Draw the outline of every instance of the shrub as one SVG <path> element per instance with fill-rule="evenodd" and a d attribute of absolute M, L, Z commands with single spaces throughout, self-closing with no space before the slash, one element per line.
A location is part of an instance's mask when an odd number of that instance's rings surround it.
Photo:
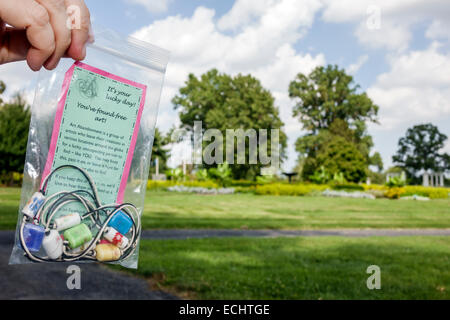
<path fill-rule="evenodd" d="M 330 180 L 330 175 L 328 171 L 323 167 L 325 166 L 321 166 L 320 169 L 315 171 L 313 175 L 309 176 L 309 179 L 313 182 L 319 184 L 324 184 L 329 182 Z"/>
<path fill-rule="evenodd" d="M 369 185 L 365 184 L 361 184 L 361 185 L 364 189 L 366 191 L 374 190 L 379 191 L 384 191 L 386 190 L 386 186 L 385 185 L 373 184 Z"/>
<path fill-rule="evenodd" d="M 336 190 L 353 191 L 365 191 L 365 189 L 362 185 L 354 184 L 336 184 L 332 186 L 332 189 Z"/>
<path fill-rule="evenodd" d="M 15 186 L 18 187 L 22 186 L 23 174 L 24 173 L 12 172 L 8 172 L 4 171 L 0 173 L 0 185 L 3 186 L 7 186 L 11 187 Z"/>
<path fill-rule="evenodd" d="M 176 182 L 174 181 L 160 181 L 148 180 L 147 187 L 148 190 L 154 190 L 163 189 L 176 185 Z"/>
<path fill-rule="evenodd" d="M 206 169 L 199 169 L 196 173 L 196 179 L 199 181 L 204 181 L 208 180 L 208 170 Z"/>
<path fill-rule="evenodd" d="M 391 177 L 387 183 L 385 184 L 389 187 L 398 187 L 396 188 L 402 187 L 406 185 L 406 178 L 403 173 L 402 176 Z"/>
<path fill-rule="evenodd" d="M 230 186 L 234 187 L 238 187 L 247 188 L 254 187 L 259 184 L 258 182 L 247 180 L 233 180 L 230 184 Z"/>
<path fill-rule="evenodd" d="M 450 192 L 450 188 L 435 188 L 431 187 L 415 186 L 407 186 L 406 185 L 404 194 L 401 195 L 404 196 L 409 196 L 416 195 L 428 197 L 431 199 L 443 199 L 448 198 Z"/>
<path fill-rule="evenodd" d="M 392 199 L 397 199 L 401 197 L 410 196 L 416 195 L 430 198 L 431 199 L 445 199 L 449 197 L 450 189 L 448 188 L 436 188 L 432 187 L 414 186 L 406 186 L 404 187 L 399 187 L 387 188 L 385 192 L 385 197 Z"/>
<path fill-rule="evenodd" d="M 304 184 L 284 184 L 276 183 L 278 184 L 260 185 L 255 187 L 255 194 L 260 195 L 282 195 L 297 196 L 301 196 L 314 193 L 321 192 L 325 190 L 330 187 L 328 185 Z"/>
<path fill-rule="evenodd" d="M 398 199 L 404 194 L 405 190 L 405 188 L 401 187 L 391 187 L 393 188 L 388 188 L 385 193 L 384 196 L 390 199 Z"/>
<path fill-rule="evenodd" d="M 218 184 L 212 181 L 187 181 L 183 182 L 167 181 L 157 181 L 149 180 L 147 185 L 147 189 L 152 190 L 166 189 L 173 186 L 180 185 L 188 187 L 197 187 L 215 189 L 219 188 Z"/>
<path fill-rule="evenodd" d="M 235 189 L 235 193 L 244 193 L 248 194 L 255 193 L 255 188 L 257 187 L 231 187 Z"/>
<path fill-rule="evenodd" d="M 394 187 L 390 188 L 387 186 L 372 184 L 374 185 L 369 185 L 363 184 L 362 186 L 364 190 L 372 193 L 377 196 L 382 192 L 386 198 L 392 198 L 417 195 L 431 198 L 432 199 L 444 199 L 449 197 L 450 189 L 448 188 L 439 188 L 418 186 L 414 186 Z M 395 190 L 389 190 L 393 188 Z"/>
<path fill-rule="evenodd" d="M 174 168 L 176 169 L 171 169 L 166 171 L 166 175 L 170 180 L 175 181 L 181 181 L 184 177 L 184 175 L 182 169 L 178 168 Z"/>
<path fill-rule="evenodd" d="M 274 183 L 276 181 L 276 177 L 272 175 L 268 175 L 266 176 L 257 176 L 256 179 L 257 184 L 265 184 Z"/>
<path fill-rule="evenodd" d="M 188 181 L 179 183 L 179 185 L 182 185 L 188 187 L 196 187 L 214 189 L 218 189 L 219 187 L 219 185 L 213 181 L 209 180 L 205 181 Z"/>
<path fill-rule="evenodd" d="M 231 180 L 232 171 L 227 162 L 224 163 L 217 166 L 217 168 L 212 168 L 208 169 L 208 176 L 212 179 L 218 182 L 222 187 L 226 187 L 230 184 Z"/>

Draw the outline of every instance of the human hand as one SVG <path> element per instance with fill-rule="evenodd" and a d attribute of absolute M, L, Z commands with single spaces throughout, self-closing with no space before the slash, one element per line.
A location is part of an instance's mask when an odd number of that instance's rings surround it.
<path fill-rule="evenodd" d="M 83 0 L 0 0 L 0 64 L 26 59 L 29 66 L 33 71 L 37 71 L 44 67 L 49 70 L 55 69 L 63 55 L 78 60 L 84 60 L 86 53 L 86 45 L 88 41 L 93 41 L 93 37 L 90 31 L 90 13 Z M 72 28 L 70 22 L 72 17 L 78 19 Z M 74 15 L 68 13 L 68 9 L 73 11 Z"/>

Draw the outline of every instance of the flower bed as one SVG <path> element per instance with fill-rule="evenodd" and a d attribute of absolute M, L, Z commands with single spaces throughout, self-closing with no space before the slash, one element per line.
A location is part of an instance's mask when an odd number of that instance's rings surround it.
<path fill-rule="evenodd" d="M 417 196 L 427 197 L 431 199 L 445 199 L 449 197 L 450 192 L 450 188 L 437 188 L 433 187 L 413 186 L 396 187 L 390 188 L 386 186 L 378 185 L 363 185 L 365 191 L 373 193 L 379 192 L 383 193 L 384 197 L 392 199 L 397 199 L 401 197 L 405 197 L 412 196 L 416 195 Z"/>

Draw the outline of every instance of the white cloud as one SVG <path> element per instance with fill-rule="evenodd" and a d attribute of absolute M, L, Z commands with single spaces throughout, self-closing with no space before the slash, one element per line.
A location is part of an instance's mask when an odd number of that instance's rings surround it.
<path fill-rule="evenodd" d="M 422 23 L 431 24 L 425 34 L 432 39 L 444 38 L 448 39 L 450 34 L 447 21 L 450 13 L 450 7 L 447 0 L 399 0 L 395 1 L 387 0 L 380 0 L 375 2 L 372 0 L 343 0 L 339 1 L 327 0 L 323 0 L 325 5 L 322 17 L 324 21 L 338 23 L 348 22 L 357 24 L 355 34 L 360 42 L 370 48 L 383 48 L 394 51 L 403 51 L 408 48 L 412 37 L 412 30 L 413 26 Z M 379 28 L 369 28 L 367 23 L 373 19 L 377 19 L 379 15 L 380 21 Z"/>
<path fill-rule="evenodd" d="M 217 21 L 215 11 L 204 7 L 197 8 L 191 17 L 173 16 L 157 21 L 150 25 L 135 32 L 132 36 L 154 43 L 171 51 L 171 58 L 167 72 L 165 86 L 160 109 L 164 116 L 158 120 L 158 126 L 163 129 L 170 128 L 178 117 L 171 107 L 170 100 L 187 79 L 188 72 L 199 75 L 212 68 L 234 75 L 250 73 L 260 79 L 263 85 L 273 93 L 282 119 L 286 125 L 285 129 L 289 137 L 290 147 L 290 162 L 288 166 L 292 166 L 296 158 L 292 145 L 300 133 L 301 126 L 297 120 L 292 118 L 292 105 L 287 92 L 289 83 L 298 72 L 309 73 L 315 66 L 325 64 L 324 54 L 313 55 L 297 52 L 293 47 L 313 23 L 315 13 L 320 9 L 320 1 L 272 0 L 265 1 L 266 5 L 250 6 L 255 1 L 237 0 L 231 11 Z M 235 30 L 231 34 L 223 30 Z M 261 6 L 264 10 L 253 8 Z"/>
<path fill-rule="evenodd" d="M 426 37 L 432 39 L 445 39 L 449 41 L 450 41 L 450 23 L 448 19 L 446 20 L 442 20 L 438 19 L 440 20 L 434 20 L 427 30 L 426 33 Z"/>
<path fill-rule="evenodd" d="M 408 47 L 412 37 L 412 35 L 409 29 L 409 25 L 388 20 L 384 20 L 380 26 L 380 29 L 369 29 L 365 22 L 359 24 L 355 31 L 355 34 L 359 41 L 368 48 L 373 49 L 383 48 L 392 51 L 405 51 Z"/>
<path fill-rule="evenodd" d="M 173 1 L 171 0 L 126 0 L 127 2 L 141 5 L 145 7 L 149 12 L 154 13 L 161 13 L 167 11 L 169 4 Z"/>
<path fill-rule="evenodd" d="M 427 121 L 450 119 L 450 53 L 440 53 L 438 43 L 433 43 L 428 49 L 421 51 L 413 51 L 407 54 L 394 55 L 389 58 L 391 70 L 378 76 L 375 85 L 368 89 L 368 94 L 380 107 L 380 120 L 383 125 L 377 129 L 389 130 L 407 123 L 412 124 Z"/>
<path fill-rule="evenodd" d="M 239 0 L 241 1 L 236 1 L 231 10 L 222 17 L 220 19 L 218 22 L 218 28 L 221 30 L 237 30 L 237 29 L 252 23 L 254 19 L 259 17 L 265 13 L 267 7 L 271 6 L 276 2 L 273 0 Z"/>
<path fill-rule="evenodd" d="M 357 61 L 353 64 L 349 65 L 347 68 L 347 72 L 352 75 L 355 75 L 364 64 L 368 61 L 369 57 L 368 55 L 362 55 L 364 56 L 360 56 Z"/>
<path fill-rule="evenodd" d="M 448 139 L 445 144 L 443 150 L 442 148 L 442 152 L 449 154 L 450 154 L 450 139 Z"/>
<path fill-rule="evenodd" d="M 0 65 L 0 80 L 4 81 L 7 87 L 3 98 L 5 100 L 9 100 L 12 96 L 18 92 L 22 94 L 28 103 L 32 103 L 34 95 L 34 85 L 36 82 L 38 73 L 31 71 L 26 63 L 27 62 L 17 62 Z"/>

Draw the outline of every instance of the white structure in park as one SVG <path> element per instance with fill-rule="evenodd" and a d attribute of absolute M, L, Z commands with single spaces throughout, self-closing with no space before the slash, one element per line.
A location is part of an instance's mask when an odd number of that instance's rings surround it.
<path fill-rule="evenodd" d="M 435 187 L 444 187 L 444 173 L 439 173 L 431 172 L 433 173 L 425 172 L 424 171 L 423 178 L 423 186 L 428 187 L 428 186 Z"/>

